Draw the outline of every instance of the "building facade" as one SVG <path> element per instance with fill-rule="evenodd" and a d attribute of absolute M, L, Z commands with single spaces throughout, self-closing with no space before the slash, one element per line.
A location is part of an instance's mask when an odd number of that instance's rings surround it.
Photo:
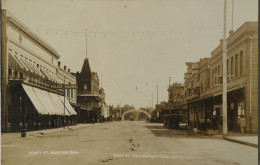
<path fill-rule="evenodd" d="M 227 40 L 227 107 L 227 113 L 228 131 L 237 131 L 239 128 L 238 123 L 240 116 L 245 116 L 247 121 L 246 130 L 249 133 L 258 133 L 258 51 L 258 22 L 246 22 L 239 28 L 235 32 L 231 32 Z M 193 122 L 195 126 L 199 126 L 199 122 L 201 118 L 206 119 L 210 119 L 209 121 L 216 119 L 219 125 L 222 125 L 222 116 L 223 118 L 222 102 L 223 60 L 222 39 L 220 45 L 211 52 L 211 58 L 204 58 L 197 62 L 190 62 L 186 63 L 187 67 L 187 70 L 185 74 L 185 87 L 186 105 L 188 105 L 189 111 L 189 120 Z"/>
<path fill-rule="evenodd" d="M 2 10 L 2 55 L 1 76 L 2 80 L 1 93 L 2 102 L 1 111 L 1 118 L 2 132 L 18 131 L 21 129 L 31 130 L 58 127 L 70 124 L 75 123 L 76 112 L 71 106 L 69 101 L 66 97 L 64 100 L 64 91 L 62 88 L 58 88 L 64 81 L 58 75 L 58 60 L 60 56 L 57 51 L 35 34 L 21 22 L 5 10 Z M 77 79 L 72 77 L 71 83 L 75 83 Z M 70 75 L 70 73 L 64 71 L 64 75 Z"/>
<path fill-rule="evenodd" d="M 76 74 L 76 78 L 78 86 L 77 95 L 77 103 L 79 106 L 79 108 L 77 108 L 78 114 L 79 122 L 87 123 L 94 122 L 99 122 L 102 117 L 102 113 L 104 118 L 105 100 L 105 94 L 104 89 L 99 87 L 99 80 L 98 76 L 96 72 L 91 72 L 89 61 L 86 57 L 84 61 L 81 72 L 77 72 Z"/>

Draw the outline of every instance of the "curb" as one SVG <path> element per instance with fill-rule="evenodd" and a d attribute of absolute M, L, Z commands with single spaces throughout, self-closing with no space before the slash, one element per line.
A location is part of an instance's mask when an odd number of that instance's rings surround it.
<path fill-rule="evenodd" d="M 65 128 L 63 127 L 58 128 L 54 129 L 47 129 L 43 130 L 31 131 L 27 132 L 27 135 L 39 135 L 37 134 L 47 135 L 55 133 L 62 132 L 64 131 L 65 132 L 67 131 L 79 129 L 83 128 L 88 127 L 88 125 L 84 125 L 76 127 L 78 126 L 76 125 L 77 126 L 73 128 L 73 126 L 69 126 L 69 127 L 66 126 Z"/>
<path fill-rule="evenodd" d="M 258 144 L 256 144 L 248 142 L 238 140 L 234 139 L 224 136 L 223 138 L 226 140 L 233 142 L 242 144 L 257 148 L 258 148 Z"/>

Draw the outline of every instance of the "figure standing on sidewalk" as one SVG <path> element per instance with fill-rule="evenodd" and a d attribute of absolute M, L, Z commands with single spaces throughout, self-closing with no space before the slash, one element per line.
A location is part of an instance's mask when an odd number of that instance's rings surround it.
<path fill-rule="evenodd" d="M 243 115 L 242 115 L 239 121 L 240 126 L 241 134 L 244 135 L 244 128 L 246 125 L 246 120 Z"/>
<path fill-rule="evenodd" d="M 217 121 L 215 116 L 213 116 L 212 125 L 214 132 L 217 128 Z"/>
<path fill-rule="evenodd" d="M 190 122 L 188 122 L 187 129 L 188 133 L 186 137 L 193 135 L 193 124 Z"/>

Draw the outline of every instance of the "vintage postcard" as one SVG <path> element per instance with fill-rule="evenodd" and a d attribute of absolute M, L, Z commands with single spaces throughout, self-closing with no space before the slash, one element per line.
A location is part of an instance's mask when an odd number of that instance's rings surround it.
<path fill-rule="evenodd" d="M 25 164 L 56 165 L 84 164 L 152 165 L 165 164 L 184 165 L 189 164 L 202 165 L 252 165 L 258 163 L 258 0 L 81 0 L 3 0 L 1 6 L 1 165 Z"/>

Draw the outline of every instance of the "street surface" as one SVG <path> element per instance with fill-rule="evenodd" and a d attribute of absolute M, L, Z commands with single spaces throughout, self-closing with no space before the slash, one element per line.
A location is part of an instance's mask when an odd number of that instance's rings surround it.
<path fill-rule="evenodd" d="M 160 124 L 149 123 L 138 121 L 125 121 L 123 122 L 110 122 L 99 124 L 89 125 L 85 127 L 71 130 L 67 131 L 48 134 L 43 134 L 35 133 L 34 135 L 28 134 L 26 138 L 21 138 L 19 133 L 2 134 L 2 150 L 1 154 L 2 158 L 1 162 L 3 165 L 8 164 L 52 164 L 56 165 L 61 164 L 66 165 L 75 164 L 95 164 L 122 164 L 137 165 L 152 164 L 156 165 L 161 164 L 170 164 L 183 165 L 187 164 L 208 165 L 252 165 L 257 164 L 257 148 L 227 141 L 215 136 L 204 136 L 186 137 L 186 130 L 169 130 L 165 128 Z"/>

